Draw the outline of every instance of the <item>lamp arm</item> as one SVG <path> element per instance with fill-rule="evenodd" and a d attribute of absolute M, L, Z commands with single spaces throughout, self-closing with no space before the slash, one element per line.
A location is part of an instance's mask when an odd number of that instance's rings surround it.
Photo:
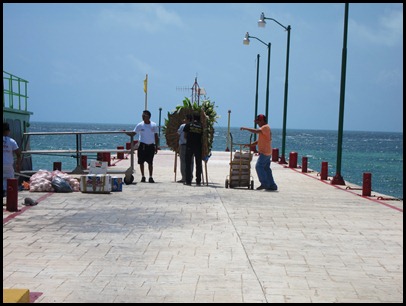
<path fill-rule="evenodd" d="M 285 29 L 286 30 L 288 30 L 289 25 L 288 27 L 286 27 L 276 20 L 272 18 L 270 18 L 264 17 L 265 21 L 267 18 L 267 20 L 271 20 L 275 22 Z"/>
<path fill-rule="evenodd" d="M 267 46 L 269 45 L 260 39 L 256 37 L 252 36 L 247 36 L 250 38 L 255 38 L 256 39 L 265 45 Z"/>

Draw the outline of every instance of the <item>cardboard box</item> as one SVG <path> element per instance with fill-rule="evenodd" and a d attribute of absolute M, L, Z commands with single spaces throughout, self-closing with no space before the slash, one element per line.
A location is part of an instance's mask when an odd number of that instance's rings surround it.
<path fill-rule="evenodd" d="M 110 175 L 100 174 L 90 174 L 88 175 L 82 175 L 80 179 L 80 189 L 82 193 L 109 193 L 111 192 L 112 184 L 112 179 Z"/>
<path fill-rule="evenodd" d="M 89 174 L 107 174 L 107 171 L 108 163 L 103 161 L 92 160 L 90 163 Z"/>
<path fill-rule="evenodd" d="M 119 177 L 112 177 L 112 186 L 111 191 L 114 192 L 120 192 L 122 191 L 123 179 Z"/>
<path fill-rule="evenodd" d="M 234 156 L 234 160 L 247 160 L 252 161 L 252 154 L 249 153 L 251 152 L 235 152 Z"/>

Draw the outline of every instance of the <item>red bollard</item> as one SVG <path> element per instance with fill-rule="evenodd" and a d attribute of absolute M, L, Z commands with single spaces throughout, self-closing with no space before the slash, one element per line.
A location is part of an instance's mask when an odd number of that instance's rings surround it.
<path fill-rule="evenodd" d="M 111 166 L 111 156 L 110 152 L 104 152 L 103 155 L 103 160 L 101 161 L 104 161 L 108 163 L 108 166 Z"/>
<path fill-rule="evenodd" d="M 81 166 L 83 170 L 86 170 L 87 168 L 87 156 L 85 155 L 81 155 Z"/>
<path fill-rule="evenodd" d="M 117 158 L 120 159 L 124 159 L 124 153 L 122 152 L 117 152 Z M 124 146 L 117 146 L 117 150 L 124 150 Z"/>
<path fill-rule="evenodd" d="M 322 162 L 321 167 L 321 180 L 327 180 L 328 176 L 328 162 Z"/>
<path fill-rule="evenodd" d="M 126 150 L 131 150 L 131 142 L 126 142 Z M 133 140 L 133 143 L 134 149 L 136 145 L 137 145 L 138 141 L 139 140 Z"/>
<path fill-rule="evenodd" d="M 272 161 L 277 162 L 279 159 L 279 152 L 278 148 L 273 148 L 272 151 Z"/>
<path fill-rule="evenodd" d="M 62 171 L 62 162 L 54 162 L 53 165 L 53 171 L 57 170 Z"/>
<path fill-rule="evenodd" d="M 289 167 L 292 168 L 297 168 L 297 159 L 298 155 L 297 152 L 290 152 L 289 159 Z"/>
<path fill-rule="evenodd" d="M 363 173 L 363 181 L 362 192 L 362 196 L 371 196 L 371 173 Z"/>
<path fill-rule="evenodd" d="M 304 157 L 306 156 L 302 157 L 302 172 L 307 173 L 308 159 L 308 157 Z"/>
<path fill-rule="evenodd" d="M 126 150 L 131 150 L 131 142 L 126 142 L 125 146 Z M 124 158 L 128 159 L 128 156 L 131 156 L 129 155 L 126 157 Z M 127 153 L 129 154 L 131 153 Z"/>
<path fill-rule="evenodd" d="M 110 156 L 110 152 L 101 152 L 97 153 L 97 161 L 100 161 L 107 162 L 109 167 L 110 166 L 111 166 Z"/>
<path fill-rule="evenodd" d="M 14 178 L 10 178 L 12 179 L 7 179 L 7 190 L 6 207 L 7 211 L 14 212 L 18 211 L 18 180 Z"/>

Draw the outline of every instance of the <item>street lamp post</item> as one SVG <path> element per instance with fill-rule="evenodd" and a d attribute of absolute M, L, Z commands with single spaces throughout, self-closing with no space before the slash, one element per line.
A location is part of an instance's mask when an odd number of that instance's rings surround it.
<path fill-rule="evenodd" d="M 290 34 L 291 26 L 289 25 L 286 27 L 273 18 L 269 18 L 265 17 L 263 11 L 258 22 L 258 26 L 261 27 L 265 27 L 266 23 L 265 21 L 266 19 L 271 20 L 275 22 L 282 27 L 287 31 L 287 43 L 286 66 L 285 78 L 284 101 L 283 123 L 282 140 L 282 150 L 280 159 L 279 163 L 282 164 L 287 164 L 286 160 L 285 159 L 285 153 L 286 131 L 286 127 L 287 109 L 288 87 L 288 77 L 289 63 L 290 41 Z"/>
<path fill-rule="evenodd" d="M 258 118 L 257 117 L 258 111 L 258 90 L 259 72 L 259 68 L 260 54 L 257 54 L 257 68 L 256 83 L 256 87 L 255 104 L 255 115 L 254 119 Z M 254 122 L 254 129 L 257 128 L 257 124 L 255 119 Z M 257 139 L 257 135 L 255 132 L 254 137 L 254 141 L 258 140 Z"/>
<path fill-rule="evenodd" d="M 256 39 L 268 47 L 268 58 L 267 77 L 266 96 L 266 107 L 265 114 L 266 118 L 268 118 L 269 100 L 269 88 L 270 68 L 270 59 L 271 49 L 271 45 L 270 41 L 267 45 L 265 42 L 258 38 L 253 36 L 250 36 L 248 32 L 247 32 L 243 41 L 244 46 L 245 45 L 249 45 L 250 41 L 249 38 L 254 38 Z"/>
<path fill-rule="evenodd" d="M 342 54 L 341 79 L 340 86 L 340 98 L 339 121 L 338 133 L 337 156 L 337 164 L 336 175 L 332 178 L 331 184 L 340 185 L 345 185 L 345 182 L 341 174 L 342 145 L 343 133 L 344 108 L 345 89 L 346 75 L 347 50 L 347 43 L 348 21 L 348 14 L 349 4 L 345 3 L 344 28 L 344 32 Z"/>
<path fill-rule="evenodd" d="M 230 150 L 231 145 L 230 140 L 230 118 L 231 110 L 228 110 L 228 124 L 227 139 L 227 146 L 225 151 L 229 152 Z"/>
<path fill-rule="evenodd" d="M 161 124 L 161 113 L 162 109 L 160 106 L 159 111 L 159 132 L 158 137 L 159 143 L 157 144 L 159 148 L 160 144 L 160 140 Z"/>

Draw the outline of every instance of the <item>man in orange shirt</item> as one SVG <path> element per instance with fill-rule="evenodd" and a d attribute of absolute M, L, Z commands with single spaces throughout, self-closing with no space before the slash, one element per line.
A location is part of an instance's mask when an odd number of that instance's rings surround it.
<path fill-rule="evenodd" d="M 259 127 L 258 129 L 243 127 L 240 128 L 240 130 L 245 130 L 254 133 L 258 134 L 258 140 L 252 143 L 251 145 L 258 145 L 258 149 L 259 155 L 255 166 L 258 178 L 261 184 L 260 186 L 255 189 L 260 190 L 264 189 L 270 191 L 275 191 L 278 189 L 273 177 L 272 171 L 270 167 L 271 162 L 272 148 L 272 133 L 270 127 L 267 123 L 266 115 L 259 114 L 255 121 Z M 249 147 L 249 144 L 244 145 Z"/>

